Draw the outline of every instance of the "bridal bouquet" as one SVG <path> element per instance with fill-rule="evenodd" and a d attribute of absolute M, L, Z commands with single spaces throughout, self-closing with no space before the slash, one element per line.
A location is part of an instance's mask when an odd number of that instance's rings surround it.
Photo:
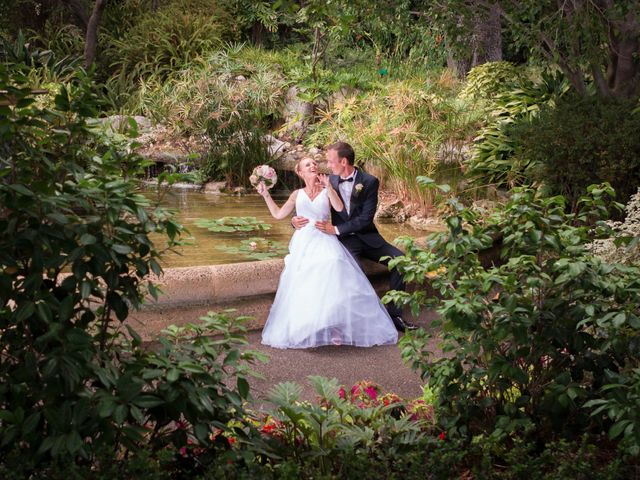
<path fill-rule="evenodd" d="M 267 165 L 258 165 L 253 171 L 249 179 L 251 184 L 255 187 L 262 182 L 268 190 L 273 187 L 277 181 L 277 175 L 274 169 Z"/>

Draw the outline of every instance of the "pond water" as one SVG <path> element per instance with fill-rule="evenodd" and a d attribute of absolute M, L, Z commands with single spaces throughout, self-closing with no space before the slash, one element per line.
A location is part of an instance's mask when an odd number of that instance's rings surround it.
<path fill-rule="evenodd" d="M 176 190 L 165 193 L 161 205 L 176 210 L 175 219 L 189 230 L 189 234 L 185 236 L 190 244 L 179 247 L 177 253 L 169 253 L 164 256 L 162 263 L 164 267 L 178 267 L 236 263 L 262 259 L 260 253 L 264 242 L 257 241 L 257 249 L 248 243 L 255 237 L 263 238 L 267 241 L 276 243 L 281 249 L 272 258 L 282 258 L 286 253 L 286 248 L 293 233 L 289 220 L 276 220 L 272 218 L 262 198 L 256 194 L 241 196 L 206 194 L 202 192 L 186 190 Z M 248 217 L 254 217 L 259 221 L 272 225 L 269 230 L 248 232 L 214 232 L 196 225 L 197 219 L 213 219 L 223 217 Z M 385 238 L 391 242 L 398 236 L 405 235 L 424 237 L 428 232 L 413 229 L 407 225 L 377 223 L 378 229 Z M 280 206 L 287 197 L 288 192 L 275 193 L 274 198 Z M 152 199 L 156 194 L 154 190 L 145 190 L 145 195 Z M 153 241 L 160 242 L 161 238 L 157 236 Z M 240 247 L 240 252 L 234 251 Z"/>

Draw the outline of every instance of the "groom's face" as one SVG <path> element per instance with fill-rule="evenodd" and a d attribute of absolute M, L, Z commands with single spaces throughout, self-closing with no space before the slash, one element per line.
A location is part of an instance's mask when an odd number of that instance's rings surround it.
<path fill-rule="evenodd" d="M 343 175 L 346 167 L 347 161 L 345 158 L 340 158 L 336 150 L 328 150 L 326 153 L 327 166 L 329 167 L 334 175 Z"/>

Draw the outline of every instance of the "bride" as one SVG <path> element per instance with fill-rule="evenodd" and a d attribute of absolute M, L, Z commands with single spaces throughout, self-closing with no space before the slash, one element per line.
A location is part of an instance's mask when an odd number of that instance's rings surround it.
<path fill-rule="evenodd" d="M 276 296 L 262 334 L 262 343 L 277 348 L 304 348 L 328 345 L 349 345 L 366 347 L 376 345 L 396 344 L 398 336 L 395 326 L 370 283 L 356 262 L 335 236 L 325 234 L 314 227 L 315 220 L 329 220 L 331 207 L 340 212 L 344 207 L 340 197 L 331 185 L 327 175 L 318 174 L 316 162 L 310 158 L 303 158 L 296 166 L 295 170 L 305 183 L 305 187 L 294 191 L 282 206 L 278 207 L 263 184 L 257 186 L 258 193 L 263 196 L 272 216 L 277 219 L 284 219 L 293 212 L 311 219 L 304 228 L 295 231 L 289 245 L 289 254 L 285 258 L 285 267 L 281 276 Z"/>

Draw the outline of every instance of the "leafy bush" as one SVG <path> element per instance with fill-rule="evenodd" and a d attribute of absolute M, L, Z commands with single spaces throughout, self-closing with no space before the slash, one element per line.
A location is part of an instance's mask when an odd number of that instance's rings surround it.
<path fill-rule="evenodd" d="M 615 221 L 610 221 L 609 224 L 615 232 L 615 236 L 608 238 L 595 240 L 589 245 L 589 249 L 609 263 L 625 263 L 638 265 L 640 261 L 640 191 L 631 197 L 629 202 L 625 207 L 625 217 L 623 222 Z"/>
<path fill-rule="evenodd" d="M 498 62 L 488 62 L 475 67 L 467 74 L 465 85 L 459 95 L 462 97 L 480 100 L 494 98 L 501 93 L 505 93 L 515 88 L 524 78 L 522 70 L 512 63 L 503 61 Z"/>
<path fill-rule="evenodd" d="M 317 394 L 317 400 L 313 402 L 299 401 L 300 386 L 285 382 L 273 388 L 269 396 L 277 408 L 271 414 L 249 417 L 248 422 L 259 436 L 235 440 L 233 449 L 243 461 L 231 465 L 218 461 L 209 467 L 203 477 L 286 479 L 309 478 L 358 478 L 362 477 L 422 479 L 427 478 L 478 478 L 519 479 L 525 471 L 530 479 L 598 478 L 615 480 L 633 472 L 633 465 L 611 458 L 586 436 L 572 441 L 553 441 L 543 445 L 507 437 L 479 435 L 470 442 L 437 428 L 434 407 L 423 398 L 405 402 L 392 393 L 385 393 L 376 385 L 367 381 L 358 382 L 350 389 L 337 386 L 337 381 L 311 376 L 310 380 Z"/>
<path fill-rule="evenodd" d="M 510 188 L 520 185 L 530 184 L 532 180 L 531 170 L 533 166 L 527 158 L 516 155 L 518 143 L 509 130 L 515 124 L 526 122 L 537 115 L 543 105 L 548 105 L 551 109 L 569 90 L 569 84 L 560 73 L 551 74 L 544 72 L 539 81 L 523 80 L 520 85 L 498 95 L 488 106 L 490 121 L 480 132 L 475 139 L 468 165 L 467 176 L 481 186 L 490 185 Z"/>
<path fill-rule="evenodd" d="M 572 209 L 576 208 L 578 200 L 591 183 L 609 182 L 616 191 L 618 202 L 627 203 L 640 184 L 640 115 L 632 113 L 636 103 L 613 98 L 609 99 L 594 97 L 566 98 L 554 108 L 544 107 L 539 115 L 515 127 L 512 135 L 518 146 L 518 156 L 534 166 L 532 178 L 548 187 L 549 193 L 564 195 Z"/>
<path fill-rule="evenodd" d="M 206 52 L 221 46 L 229 33 L 228 26 L 232 24 L 223 8 L 213 2 L 205 0 L 190 0 L 188 1 L 173 1 L 155 11 L 150 11 L 142 17 L 122 36 L 105 38 L 107 46 L 104 53 L 111 63 L 110 68 L 114 75 L 119 76 L 126 84 L 135 85 L 139 79 L 144 79 L 153 76 L 164 80 L 174 72 L 190 65 Z"/>
<path fill-rule="evenodd" d="M 52 50 L 35 47 L 28 42 L 22 31 L 19 31 L 14 41 L 0 35 L 0 61 L 5 64 L 6 68 L 20 72 L 29 77 L 30 87 L 41 87 L 46 83 L 66 82 L 73 76 L 80 63 L 81 59 L 80 55 L 56 55 Z"/>
<path fill-rule="evenodd" d="M 429 284 L 439 295 L 438 299 L 421 288 L 412 294 L 399 292 L 389 295 L 390 299 L 403 300 L 417 309 L 426 304 L 435 306 L 441 318 L 432 326 L 440 326 L 445 357 L 431 360 L 425 348 L 428 335 L 425 331 L 405 336 L 401 342 L 405 357 L 440 394 L 436 409 L 445 428 L 466 435 L 521 435 L 539 443 L 558 438 L 571 439 L 584 432 L 595 434 L 607 429 L 612 440 L 623 434 L 630 452 L 638 453 L 640 437 L 636 413 L 638 353 L 640 346 L 640 271 L 636 268 L 604 263 L 584 247 L 592 233 L 589 226 L 606 214 L 606 201 L 613 191 L 606 187 L 589 187 L 589 194 L 579 202 L 579 212 L 572 214 L 566 213 L 563 197 L 544 198 L 527 189 L 517 189 L 504 210 L 488 221 L 482 221 L 471 211 L 454 202 L 447 223 L 450 231 L 432 237 L 426 249 L 418 248 L 410 238 L 406 240 L 407 256 L 392 260 L 409 280 Z M 491 247 L 495 238 L 501 238 L 501 265 L 486 267 L 481 266 L 478 252 Z M 597 231 L 611 232 L 604 222 L 598 222 Z"/>
<path fill-rule="evenodd" d="M 133 145 L 116 143 L 91 129 L 85 117 L 95 115 L 97 100 L 88 78 L 81 74 L 55 97 L 56 110 L 37 108 L 25 78 L 8 74 L 0 65 L 0 92 L 0 100 L 16 106 L 0 106 L 0 352 L 0 463 L 10 471 L 26 474 L 52 460 L 63 463 L 92 463 L 97 452 L 110 449 L 117 458 L 146 447 L 157 451 L 188 435 L 207 443 L 212 424 L 226 425 L 241 409 L 242 401 L 249 393 L 240 358 L 253 359 L 251 352 L 240 353 L 238 346 L 244 343 L 227 316 L 211 316 L 203 326 L 171 331 L 155 352 L 142 345 L 136 332 L 125 323 L 130 309 L 140 307 L 145 294 L 157 295 L 157 289 L 149 280 L 149 273 L 161 274 L 160 253 L 150 239 L 151 233 L 166 237 L 170 248 L 177 243 L 181 230 L 167 211 L 157 208 L 138 192 L 136 177 L 146 165 L 134 153 L 124 153 Z M 223 339 L 207 338 L 214 330 L 225 334 Z M 184 422 L 184 430 L 172 428 L 173 422 Z M 238 375 L 227 377 L 227 367 Z M 160 180 L 177 180 L 165 174 Z M 237 387 L 229 382 L 237 378 Z"/>
<path fill-rule="evenodd" d="M 279 118 L 283 103 L 286 81 L 280 72 L 281 68 L 276 62 L 281 58 L 276 55 L 267 56 L 263 62 L 255 60 L 257 50 L 240 45 L 230 45 L 225 49 L 211 54 L 203 64 L 177 73 L 163 83 L 156 80 L 141 83 L 141 89 L 128 99 L 126 106 L 128 110 L 142 113 L 167 126 L 174 134 L 203 136 L 209 147 L 207 155 L 199 161 L 198 167 L 206 178 L 226 179 L 229 184 L 248 186 L 249 175 L 256 165 L 271 163 L 270 154 L 263 138 L 266 132 Z M 113 104 L 117 104 L 120 100 L 116 94 L 111 95 Z"/>

